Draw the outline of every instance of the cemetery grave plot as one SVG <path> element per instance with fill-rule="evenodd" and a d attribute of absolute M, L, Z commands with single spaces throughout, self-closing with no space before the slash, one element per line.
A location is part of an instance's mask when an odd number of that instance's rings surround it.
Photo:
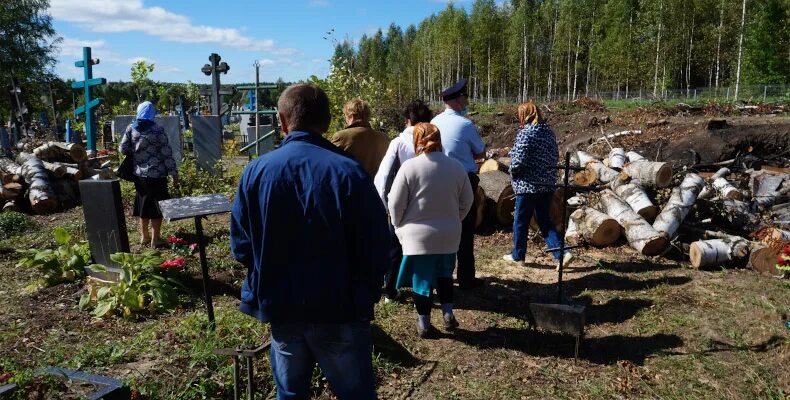
<path fill-rule="evenodd" d="M 500 260 L 510 249 L 510 231 L 484 224 L 475 239 L 478 273 L 488 284 L 479 291 L 456 291 L 456 308 L 461 327 L 455 334 L 442 334 L 438 340 L 416 339 L 413 306 L 408 294 L 402 303 L 378 304 L 373 328 L 379 397 L 385 399 L 420 398 L 780 398 L 790 392 L 790 343 L 787 326 L 789 282 L 743 269 L 694 270 L 679 252 L 659 257 L 643 256 L 622 239 L 606 247 L 580 250 L 581 257 L 565 270 L 565 290 L 570 297 L 587 305 L 587 329 L 578 362 L 574 362 L 572 338 L 527 328 L 526 315 L 531 298 L 555 294 L 556 271 L 540 240 L 529 242 L 530 269 Z M 227 215 L 211 216 L 205 222 L 209 268 L 215 296 L 216 332 L 207 331 L 198 258 L 187 255 L 190 299 L 170 313 L 129 320 L 118 318 L 95 319 L 75 307 L 86 287 L 76 282 L 38 289 L 29 286 L 38 277 L 35 270 L 15 267 L 18 258 L 13 248 L 52 247 L 51 230 L 63 225 L 78 239 L 87 235 L 82 209 L 77 208 L 49 216 L 33 216 L 35 227 L 0 243 L 0 303 L 8 306 L 0 314 L 0 372 L 32 371 L 51 365 L 109 376 L 128 382 L 139 398 L 231 398 L 232 368 L 226 357 L 212 354 L 212 350 L 263 342 L 267 327 L 237 312 L 239 287 L 246 272 L 229 256 Z M 266 394 L 274 389 L 266 356 L 255 360 L 256 387 Z M 164 233 L 195 242 L 193 222 L 186 220 L 164 225 Z M 141 252 L 136 221 L 126 215 L 132 252 Z M 332 399 L 327 383 L 317 376 L 312 382 L 315 398 Z M 584 140 L 561 131 L 572 122 L 554 119 L 559 140 Z M 586 118 L 575 114 L 551 118 Z M 166 257 L 176 256 L 173 250 L 165 249 Z M 638 128 L 625 126 L 607 132 Z"/>

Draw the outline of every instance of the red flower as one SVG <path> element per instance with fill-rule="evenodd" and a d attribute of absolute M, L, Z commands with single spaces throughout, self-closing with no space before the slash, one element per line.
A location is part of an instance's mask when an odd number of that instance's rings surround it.
<path fill-rule="evenodd" d="M 188 244 L 188 242 L 184 239 L 173 236 L 169 236 L 167 239 L 168 243 L 175 246 L 184 246 Z"/>
<path fill-rule="evenodd" d="M 781 255 L 779 256 L 778 256 L 776 261 L 777 263 L 777 265 L 786 265 L 790 264 L 790 262 L 789 260 L 785 258 L 786 257 Z"/>
<path fill-rule="evenodd" d="M 166 269 L 180 269 L 185 267 L 186 265 L 186 260 L 182 257 L 176 257 L 176 258 L 169 260 L 164 261 L 160 266 L 161 268 Z"/>

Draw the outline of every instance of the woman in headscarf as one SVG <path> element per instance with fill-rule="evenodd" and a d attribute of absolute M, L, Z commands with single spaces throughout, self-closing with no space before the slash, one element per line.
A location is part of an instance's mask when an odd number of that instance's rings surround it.
<path fill-rule="evenodd" d="M 437 127 L 429 123 L 417 123 L 413 130 L 414 157 L 404 162 L 395 176 L 388 198 L 388 206 L 391 220 L 403 249 L 403 257 L 398 278 L 397 287 L 412 287 L 418 316 L 417 327 L 418 335 L 423 338 L 431 336 L 436 332 L 430 321 L 432 290 L 436 289 L 441 305 L 445 329 L 457 328 L 458 323 L 453 313 L 453 291 L 452 274 L 461 237 L 461 222 L 471 208 L 473 195 L 467 174 L 460 163 L 442 153 L 440 133 Z"/>
<path fill-rule="evenodd" d="M 414 150 L 413 131 L 415 125 L 421 122 L 429 123 L 433 115 L 427 104 L 420 100 L 414 100 L 405 109 L 403 115 L 406 120 L 406 127 L 402 133 L 391 141 L 374 178 L 374 183 L 386 209 L 388 196 L 393 180 L 402 164 L 415 156 Z M 403 254 L 401 245 L 395 233 L 394 226 L 390 223 L 391 238 L 390 267 L 385 275 L 384 296 L 384 302 L 390 302 L 396 300 L 398 296 L 396 285 Z"/>
<path fill-rule="evenodd" d="M 530 101 L 519 105 L 518 116 L 521 126 L 510 154 L 511 160 L 510 171 L 513 189 L 516 195 L 513 229 L 513 249 L 511 253 L 503 256 L 506 261 L 524 262 L 527 250 L 528 228 L 534 213 L 546 245 L 550 248 L 558 248 L 560 243 L 558 234 L 550 217 L 550 207 L 557 179 L 558 149 L 555 134 L 543 118 L 539 109 L 534 102 Z M 571 252 L 565 252 L 565 263 L 570 262 Z M 559 252 L 555 251 L 552 255 L 559 260 Z"/>
<path fill-rule="evenodd" d="M 138 106 L 136 119 L 127 127 L 120 145 L 120 152 L 134 158 L 134 174 L 136 178 L 134 182 L 136 193 L 132 215 L 140 218 L 140 226 L 141 244 L 150 244 L 153 248 L 167 244 L 161 236 L 162 215 L 157 201 L 169 199 L 167 176 L 173 176 L 174 184 L 178 185 L 178 173 L 172 151 L 163 128 L 154 122 L 156 110 L 151 102 L 145 101 Z M 149 232 L 149 225 L 153 232 Z"/>

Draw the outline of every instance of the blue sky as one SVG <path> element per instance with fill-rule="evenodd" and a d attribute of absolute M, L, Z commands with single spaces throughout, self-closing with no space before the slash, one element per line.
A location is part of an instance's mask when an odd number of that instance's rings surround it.
<path fill-rule="evenodd" d="M 379 28 L 386 29 L 391 22 L 405 27 L 445 8 L 448 1 L 438 0 L 365 1 L 339 0 L 292 0 L 280 1 L 230 0 L 226 1 L 194 0 L 190 1 L 136 0 L 51 0 L 50 11 L 56 31 L 63 38 L 56 71 L 62 78 L 81 78 L 81 71 L 72 64 L 82 57 L 82 46 L 92 46 L 93 57 L 101 60 L 101 64 L 94 67 L 94 76 L 114 81 L 130 81 L 130 63 L 142 58 L 156 65 L 152 78 L 157 81 L 210 83 L 210 78 L 199 72 L 212 52 L 217 52 L 231 67 L 229 73 L 221 78 L 223 82 L 232 83 L 254 81 L 253 61 L 260 60 L 262 79 L 272 81 L 280 77 L 288 81 L 305 79 L 314 74 L 323 77 L 328 73 L 328 60 L 333 50 L 333 42 L 323 39 L 328 31 L 334 29 L 334 38 L 357 40 L 364 34 L 372 34 Z M 454 2 L 469 9 L 471 0 Z"/>

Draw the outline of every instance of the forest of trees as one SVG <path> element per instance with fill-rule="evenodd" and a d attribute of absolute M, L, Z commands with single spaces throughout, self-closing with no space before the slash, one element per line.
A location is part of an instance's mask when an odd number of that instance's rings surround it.
<path fill-rule="evenodd" d="M 401 27 L 393 23 L 384 33 L 380 30 L 371 36 L 363 36 L 357 44 L 346 41 L 336 43 L 332 64 L 350 63 L 355 72 L 372 77 L 385 84 L 400 101 L 416 97 L 436 100 L 441 89 L 462 77 L 469 78 L 470 96 L 476 101 L 489 103 L 498 98 L 517 100 L 534 97 L 550 100 L 569 100 L 602 92 L 617 92 L 619 97 L 661 97 L 665 89 L 692 90 L 699 87 L 715 88 L 753 84 L 786 84 L 790 79 L 790 0 L 512 0 L 500 5 L 493 0 L 475 0 L 469 12 L 451 3 L 440 13 L 427 17 L 417 26 Z"/>

